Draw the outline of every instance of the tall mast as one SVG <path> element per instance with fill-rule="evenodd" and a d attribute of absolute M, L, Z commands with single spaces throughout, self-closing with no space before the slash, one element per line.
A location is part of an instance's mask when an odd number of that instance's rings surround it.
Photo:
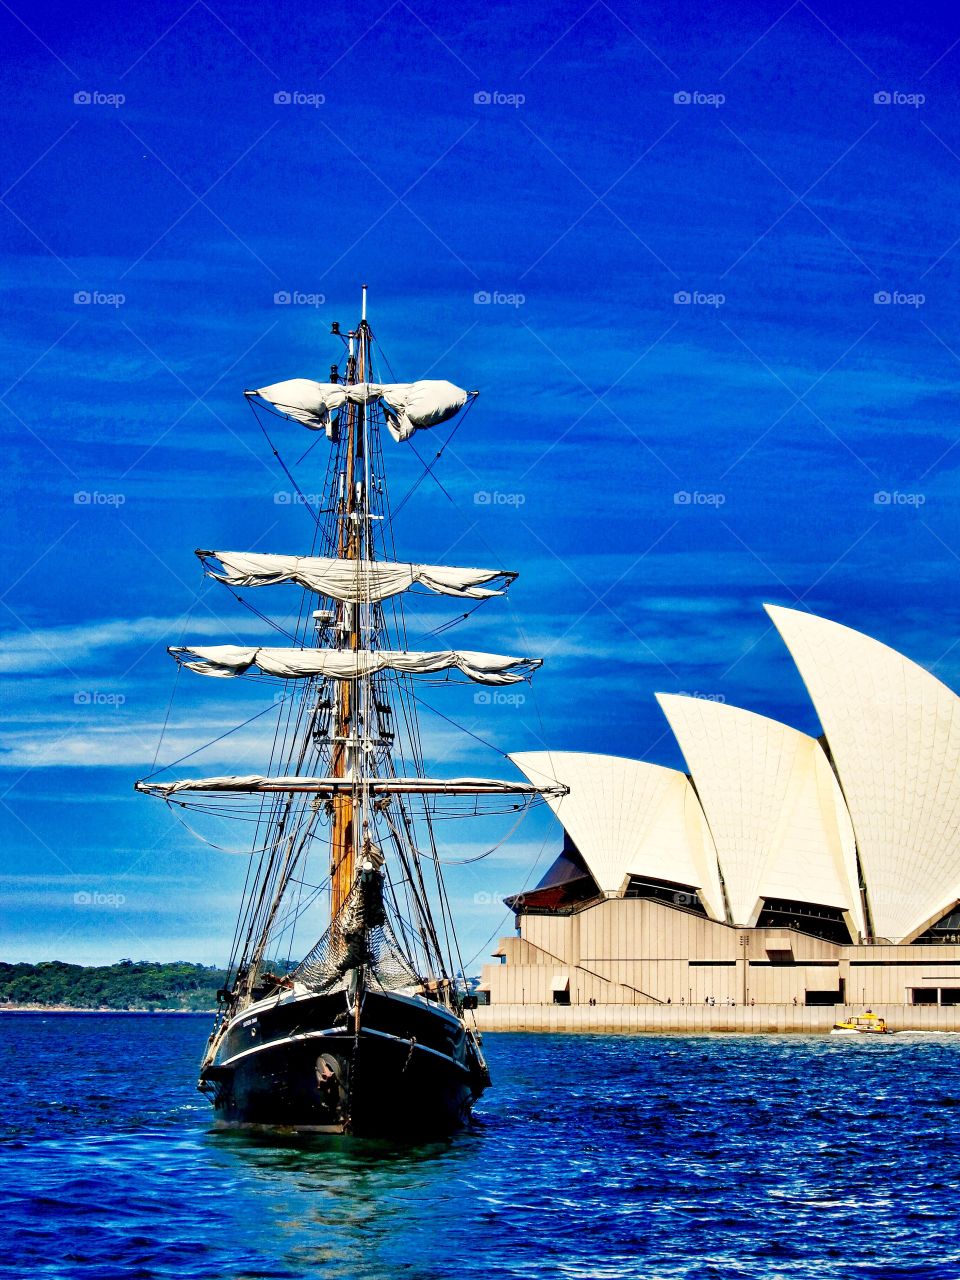
<path fill-rule="evenodd" d="M 338 506 L 338 530 L 337 553 L 341 559 L 356 560 L 361 558 L 365 522 L 362 518 L 369 500 L 366 490 L 366 412 L 365 405 L 350 403 L 347 407 L 346 455 Z M 331 919 L 336 918 L 349 894 L 353 883 L 359 834 L 356 822 L 356 793 L 354 789 L 334 797 L 331 848 Z M 361 682 L 342 681 L 337 694 L 331 769 L 332 777 L 355 779 L 362 764 L 361 729 L 358 714 Z M 346 380 L 348 384 L 364 382 L 368 376 L 369 346 L 366 319 L 366 285 L 362 289 L 362 317 L 358 331 L 350 334 Z M 356 651 L 362 647 L 360 605 L 343 602 L 338 606 L 338 628 L 344 639 L 344 647 Z"/>

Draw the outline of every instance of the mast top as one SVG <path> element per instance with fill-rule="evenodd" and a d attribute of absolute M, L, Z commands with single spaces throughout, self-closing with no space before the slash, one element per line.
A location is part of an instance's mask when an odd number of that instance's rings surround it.
<path fill-rule="evenodd" d="M 366 321 L 367 311 L 367 292 L 368 286 L 365 284 L 362 285 L 362 312 L 361 317 L 362 321 Z"/>

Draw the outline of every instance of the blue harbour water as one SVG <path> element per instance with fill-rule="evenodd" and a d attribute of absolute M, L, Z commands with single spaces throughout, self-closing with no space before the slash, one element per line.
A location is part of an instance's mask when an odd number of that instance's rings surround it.
<path fill-rule="evenodd" d="M 959 1279 L 960 1036 L 834 1037 L 643 1037 L 488 1035 L 485 1043 L 496 1083 L 479 1105 L 475 1128 L 452 1141 L 413 1148 L 342 1139 L 274 1140 L 213 1131 L 209 1106 L 193 1087 L 208 1020 L 195 1016 L 7 1015 L 0 1018 L 0 1059 L 3 1075 L 0 1273 L 22 1277 L 83 1277 L 91 1280 L 293 1278 L 494 1277 L 674 1280 L 680 1277 Z"/>

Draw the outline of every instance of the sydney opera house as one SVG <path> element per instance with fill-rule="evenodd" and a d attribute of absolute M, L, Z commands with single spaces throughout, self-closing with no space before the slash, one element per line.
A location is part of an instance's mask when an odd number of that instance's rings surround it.
<path fill-rule="evenodd" d="M 631 759 L 585 753 L 541 751 L 511 757 L 530 781 L 558 780 L 569 790 L 549 800 L 563 831 L 563 849 L 537 887 L 506 900 L 516 913 L 517 935 L 503 939 L 481 982 L 491 1004 L 532 1005 L 960 1005 L 960 698 L 922 667 L 869 636 L 806 612 L 766 606 L 809 692 L 824 733 L 817 739 L 760 714 L 703 698 L 662 694 L 657 699 L 686 761 L 687 773 Z"/>

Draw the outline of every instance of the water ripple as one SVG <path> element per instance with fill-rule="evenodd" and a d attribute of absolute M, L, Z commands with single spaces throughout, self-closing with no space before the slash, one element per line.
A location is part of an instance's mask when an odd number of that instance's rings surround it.
<path fill-rule="evenodd" d="M 20 1277 L 175 1280 L 357 1280 L 522 1277 L 526 1280 L 735 1280 L 960 1280 L 960 1254 L 952 1224 L 958 1189 L 956 1110 L 960 1038 L 907 1037 L 879 1044 L 849 1039 L 721 1036 L 694 1038 L 489 1035 L 486 1046 L 497 1084 L 480 1105 L 473 1129 L 449 1142 L 415 1147 L 340 1139 L 280 1139 L 215 1131 L 192 1083 L 206 1022 L 185 1017 L 47 1017 L 0 1018 L 0 1056 L 8 1101 L 0 1119 L 0 1184 L 8 1249 L 0 1258 L 0 1271 Z"/>

